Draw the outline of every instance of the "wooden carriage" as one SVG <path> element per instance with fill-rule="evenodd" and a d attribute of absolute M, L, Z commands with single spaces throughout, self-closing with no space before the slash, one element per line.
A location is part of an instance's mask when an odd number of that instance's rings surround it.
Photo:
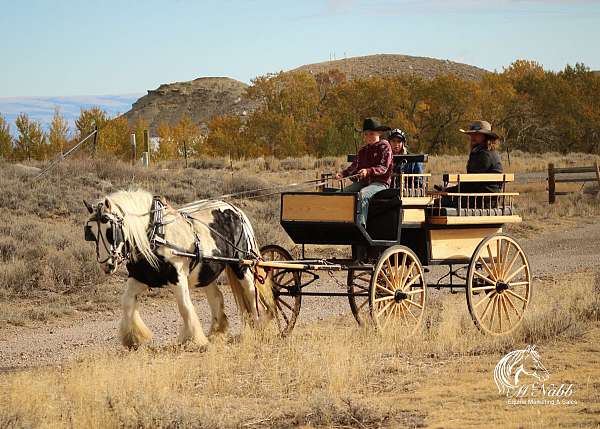
<path fill-rule="evenodd" d="M 420 325 L 426 306 L 427 288 L 465 289 L 468 309 L 475 324 L 483 332 L 495 335 L 507 334 L 519 326 L 531 298 L 531 275 L 528 261 L 520 245 L 502 230 L 504 225 L 521 221 L 513 206 L 513 199 L 519 194 L 506 191 L 507 185 L 515 179 L 513 174 L 451 174 L 442 176 L 445 183 L 456 183 L 457 193 L 430 191 L 429 186 L 431 174 L 403 174 L 399 176 L 400 186 L 379 192 L 371 199 L 366 227 L 356 221 L 361 194 L 341 192 L 330 175 L 325 177 L 327 184 L 312 192 L 286 192 L 281 195 L 281 224 L 294 242 L 302 246 L 302 259 L 293 261 L 302 265 L 302 269 L 286 268 L 273 268 L 272 273 L 278 306 L 282 313 L 284 334 L 292 330 L 300 308 L 302 296 L 347 296 L 354 316 L 360 324 L 370 321 L 383 330 L 390 324 L 400 325 L 407 334 L 414 333 Z M 347 289 L 344 293 L 308 292 L 302 289 L 319 277 L 313 273 L 318 269 L 347 271 Z M 316 259 L 306 257 L 306 244 L 350 245 L 353 256 L 349 259 Z M 499 183 L 502 192 L 478 193 L 460 192 L 461 184 L 474 182 Z M 272 245 L 263 248 L 263 258 L 274 260 L 293 260 L 284 248 Z M 449 272 L 434 283 L 426 281 L 427 266 L 446 265 Z M 395 162 L 428 160 L 426 155 L 395 155 Z"/>

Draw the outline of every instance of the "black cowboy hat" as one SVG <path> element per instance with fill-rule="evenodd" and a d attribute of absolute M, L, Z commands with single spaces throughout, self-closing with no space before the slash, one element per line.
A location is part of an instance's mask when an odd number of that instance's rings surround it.
<path fill-rule="evenodd" d="M 381 125 L 381 124 L 377 119 L 373 118 L 366 118 L 363 122 L 362 130 L 359 129 L 355 130 L 360 132 L 371 131 L 389 131 L 391 128 L 387 126 Z"/>

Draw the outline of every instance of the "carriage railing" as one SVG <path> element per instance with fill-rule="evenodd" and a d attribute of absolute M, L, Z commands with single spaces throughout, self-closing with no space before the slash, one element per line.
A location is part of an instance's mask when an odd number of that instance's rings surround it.
<path fill-rule="evenodd" d="M 392 179 L 392 186 L 396 185 L 400 190 L 400 198 L 413 197 L 424 197 L 428 196 L 429 182 L 432 175 L 428 173 L 414 174 L 400 173 L 398 174 L 394 173 Z"/>
<path fill-rule="evenodd" d="M 416 174 L 394 173 L 392 176 L 392 188 L 399 188 L 399 194 L 400 198 L 413 197 L 427 197 L 431 175 L 430 173 Z M 346 186 L 348 186 L 351 182 L 348 178 L 336 179 L 334 174 L 330 173 L 324 173 L 320 175 L 320 181 L 317 187 L 317 191 L 336 191 L 341 190 Z"/>
<path fill-rule="evenodd" d="M 486 193 L 445 192 L 433 191 L 428 194 L 434 198 L 431 215 L 443 215 L 442 209 L 449 208 L 457 208 L 457 216 L 470 215 L 471 210 L 501 209 L 502 215 L 512 213 L 513 207 L 513 199 L 520 193 L 510 192 Z M 463 209 L 466 209 L 465 214 L 463 214 Z"/>

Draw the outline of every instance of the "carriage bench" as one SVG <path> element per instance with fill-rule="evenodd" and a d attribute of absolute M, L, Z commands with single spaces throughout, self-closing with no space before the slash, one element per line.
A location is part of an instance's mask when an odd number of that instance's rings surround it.
<path fill-rule="evenodd" d="M 514 174 L 443 174 L 443 180 L 445 187 L 450 183 L 456 183 L 457 192 L 429 192 L 435 201 L 432 206 L 427 208 L 427 220 L 429 224 L 440 225 L 500 224 L 521 222 L 521 217 L 516 215 L 513 205 L 513 197 L 520 195 L 514 192 L 506 192 L 506 184 L 514 180 Z M 497 183 L 501 188 L 502 192 L 485 193 L 461 192 L 461 183 Z M 446 204 L 450 201 L 452 206 L 442 206 L 444 200 Z"/>

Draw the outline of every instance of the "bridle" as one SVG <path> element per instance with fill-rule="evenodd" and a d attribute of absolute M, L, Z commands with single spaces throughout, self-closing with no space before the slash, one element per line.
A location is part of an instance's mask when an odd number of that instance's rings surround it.
<path fill-rule="evenodd" d="M 112 259 L 115 267 L 121 263 L 129 259 L 129 246 L 124 238 L 123 227 L 123 218 L 115 214 L 108 215 L 100 213 L 104 203 L 100 202 L 97 206 L 93 217 L 88 220 L 84 228 L 84 236 L 86 241 L 95 242 L 96 246 L 96 258 L 98 263 L 104 264 Z M 101 259 L 100 254 L 101 244 L 108 255 L 105 259 Z M 102 232 L 101 224 L 111 224 L 104 235 Z M 98 236 L 94 234 L 91 223 L 96 222 L 97 226 Z"/>

